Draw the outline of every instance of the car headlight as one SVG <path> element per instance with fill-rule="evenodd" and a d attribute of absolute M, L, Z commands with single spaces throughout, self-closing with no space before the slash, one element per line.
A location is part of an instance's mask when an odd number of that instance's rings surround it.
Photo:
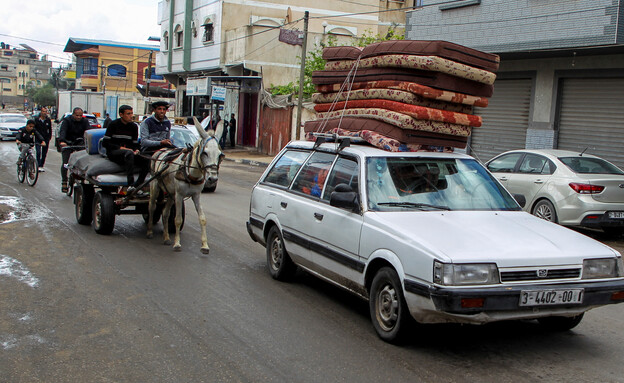
<path fill-rule="evenodd" d="M 622 260 L 621 256 L 616 258 L 590 259 L 583 260 L 583 270 L 582 279 L 614 278 L 615 277 L 622 276 L 623 272 Z"/>
<path fill-rule="evenodd" d="M 447 285 L 472 285 L 495 284 L 500 283 L 499 273 L 496 264 L 485 263 L 483 264 L 448 264 L 434 261 L 434 282 L 438 284 Z"/>

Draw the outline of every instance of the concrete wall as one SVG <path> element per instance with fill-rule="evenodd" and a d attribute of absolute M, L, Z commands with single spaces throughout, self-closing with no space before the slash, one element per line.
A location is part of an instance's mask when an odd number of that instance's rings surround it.
<path fill-rule="evenodd" d="M 439 0 L 426 1 L 424 8 L 408 12 L 406 26 L 407 34 L 410 39 L 445 40 L 468 46 L 477 49 L 497 53 L 523 50 L 546 49 L 614 44 L 624 42 L 624 3 L 620 0 L 595 0 L 591 1 L 569 0 Z"/>

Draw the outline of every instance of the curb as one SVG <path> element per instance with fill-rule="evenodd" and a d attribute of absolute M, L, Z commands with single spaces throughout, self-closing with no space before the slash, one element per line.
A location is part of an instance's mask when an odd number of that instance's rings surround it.
<path fill-rule="evenodd" d="M 227 155 L 224 159 L 227 161 L 235 162 L 236 163 L 240 163 L 253 166 L 267 166 L 270 164 L 267 162 L 262 162 L 248 159 L 244 159 L 228 158 Z"/>

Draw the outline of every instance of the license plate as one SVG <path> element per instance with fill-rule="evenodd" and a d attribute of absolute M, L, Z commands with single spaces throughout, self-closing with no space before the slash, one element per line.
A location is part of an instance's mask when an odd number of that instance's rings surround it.
<path fill-rule="evenodd" d="M 584 289 L 568 289 L 564 290 L 521 290 L 519 306 L 540 306 L 547 305 L 570 304 L 575 304 L 582 303 L 582 298 Z"/>
<path fill-rule="evenodd" d="M 616 211 L 612 212 L 609 212 L 608 214 L 609 218 L 620 219 L 624 219 L 624 212 L 620 211 Z"/>

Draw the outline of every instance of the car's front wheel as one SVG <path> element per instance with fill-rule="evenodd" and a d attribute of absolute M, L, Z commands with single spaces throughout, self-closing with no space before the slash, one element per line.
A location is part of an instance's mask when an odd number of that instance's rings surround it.
<path fill-rule="evenodd" d="M 584 314 L 581 314 L 576 316 L 570 317 L 555 316 L 549 317 L 539 318 L 538 321 L 542 326 L 549 330 L 554 331 L 566 331 L 571 329 L 575 327 L 582 321 Z"/>
<path fill-rule="evenodd" d="M 538 217 L 543 219 L 554 223 L 558 223 L 556 210 L 554 206 L 549 200 L 543 199 L 538 202 L 534 207 L 532 211 L 532 214 Z"/>
<path fill-rule="evenodd" d="M 274 225 L 270 230 L 267 239 L 266 253 L 267 257 L 267 266 L 272 277 L 277 280 L 283 281 L 288 279 L 293 276 L 296 270 L 296 266 L 292 261 L 285 248 L 282 235 L 278 227 Z"/>
<path fill-rule="evenodd" d="M 402 340 L 402 336 L 407 332 L 411 319 L 404 296 L 399 278 L 395 270 L 389 267 L 383 267 L 378 271 L 373 280 L 371 285 L 369 305 L 371 319 L 374 327 L 379 337 L 383 340 L 392 343 L 398 343 Z"/>

